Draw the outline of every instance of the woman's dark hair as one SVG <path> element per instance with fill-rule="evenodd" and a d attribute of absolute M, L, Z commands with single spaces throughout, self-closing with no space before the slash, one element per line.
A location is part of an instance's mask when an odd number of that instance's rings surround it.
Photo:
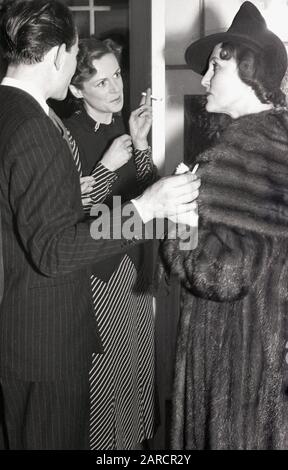
<path fill-rule="evenodd" d="M 282 107 L 286 107 L 286 99 L 284 94 L 279 88 L 275 88 L 271 79 L 273 72 L 270 67 L 264 51 L 258 50 L 257 51 L 242 44 L 234 42 L 224 42 L 220 52 L 220 58 L 223 60 L 228 60 L 232 57 L 235 58 L 238 68 L 238 73 L 241 80 L 252 88 L 260 101 L 265 104 L 272 103 L 277 108 Z"/>
<path fill-rule="evenodd" d="M 68 7 L 59 1 L 55 0 L 11 0 L 5 2 L 0 11 L 0 40 L 3 56 L 9 64 L 31 64 L 41 62 L 48 51 L 55 46 L 59 46 L 64 43 L 68 52 L 76 42 L 77 38 L 77 32 L 72 15 Z"/>
<path fill-rule="evenodd" d="M 89 38 L 80 40 L 79 43 L 79 50 L 77 58 L 77 65 L 75 73 L 70 83 L 82 90 L 83 83 L 93 77 L 97 72 L 97 71 L 93 65 L 93 61 L 102 57 L 108 54 L 114 54 L 118 61 L 119 62 L 121 55 L 122 47 L 117 44 L 111 39 L 106 39 L 102 41 L 93 37 Z"/>

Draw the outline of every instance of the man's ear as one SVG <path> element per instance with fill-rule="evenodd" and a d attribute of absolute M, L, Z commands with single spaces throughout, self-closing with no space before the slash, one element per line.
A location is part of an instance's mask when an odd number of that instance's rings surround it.
<path fill-rule="evenodd" d="M 74 86 L 75 85 L 70 84 L 69 87 L 70 92 L 72 93 L 75 98 L 79 99 L 83 98 L 83 95 L 81 90 Z"/>
<path fill-rule="evenodd" d="M 66 50 L 66 46 L 64 43 L 60 45 L 62 46 L 58 46 L 55 52 L 54 63 L 55 66 L 57 70 L 61 69 L 62 65 L 64 62 Z"/>

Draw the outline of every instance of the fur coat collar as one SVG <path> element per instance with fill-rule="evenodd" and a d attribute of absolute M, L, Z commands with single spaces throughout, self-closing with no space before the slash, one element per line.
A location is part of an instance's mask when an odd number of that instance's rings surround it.
<path fill-rule="evenodd" d="M 219 143 L 199 156 L 200 169 L 199 173 L 202 183 L 199 200 L 199 212 L 203 220 L 218 223 L 268 236 L 287 237 L 288 221 L 288 112 L 272 110 L 242 117 L 233 121 L 222 135 Z"/>
<path fill-rule="evenodd" d="M 288 112 L 271 110 L 256 114 L 247 115 L 233 121 L 223 133 L 217 143 L 198 157 L 201 186 L 198 200 L 199 212 L 199 241 L 198 248 L 192 252 L 179 250 L 179 240 L 165 240 L 161 248 L 162 258 L 167 269 L 177 274 L 188 289 L 193 289 L 194 293 L 210 299 L 223 301 L 236 299 L 245 295 L 251 281 L 251 263 L 261 263 L 261 249 L 263 238 L 268 247 L 288 237 Z M 225 286 L 225 279 L 229 279 L 230 291 Z"/>

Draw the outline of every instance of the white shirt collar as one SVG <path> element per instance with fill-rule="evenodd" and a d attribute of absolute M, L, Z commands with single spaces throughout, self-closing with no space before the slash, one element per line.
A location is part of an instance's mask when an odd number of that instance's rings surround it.
<path fill-rule="evenodd" d="M 35 93 L 35 90 L 34 90 L 25 83 L 21 82 L 21 80 L 16 79 L 8 77 L 4 77 L 1 83 L 1 85 L 14 87 L 22 90 L 26 92 L 32 96 L 39 104 L 43 109 L 46 114 L 48 115 L 49 111 L 49 107 L 44 98 L 39 95 L 39 94 Z"/>

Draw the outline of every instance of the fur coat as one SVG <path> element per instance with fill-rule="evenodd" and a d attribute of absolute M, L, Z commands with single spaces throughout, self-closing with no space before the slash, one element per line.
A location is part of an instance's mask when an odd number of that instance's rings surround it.
<path fill-rule="evenodd" d="M 199 245 L 194 251 L 180 251 L 178 240 L 165 240 L 162 246 L 163 261 L 167 269 L 179 275 L 182 284 L 181 304 L 176 361 L 172 425 L 172 449 L 288 449 L 288 112 L 271 110 L 253 115 L 247 115 L 232 121 L 217 143 L 198 157 L 201 184 L 199 200 Z"/>

